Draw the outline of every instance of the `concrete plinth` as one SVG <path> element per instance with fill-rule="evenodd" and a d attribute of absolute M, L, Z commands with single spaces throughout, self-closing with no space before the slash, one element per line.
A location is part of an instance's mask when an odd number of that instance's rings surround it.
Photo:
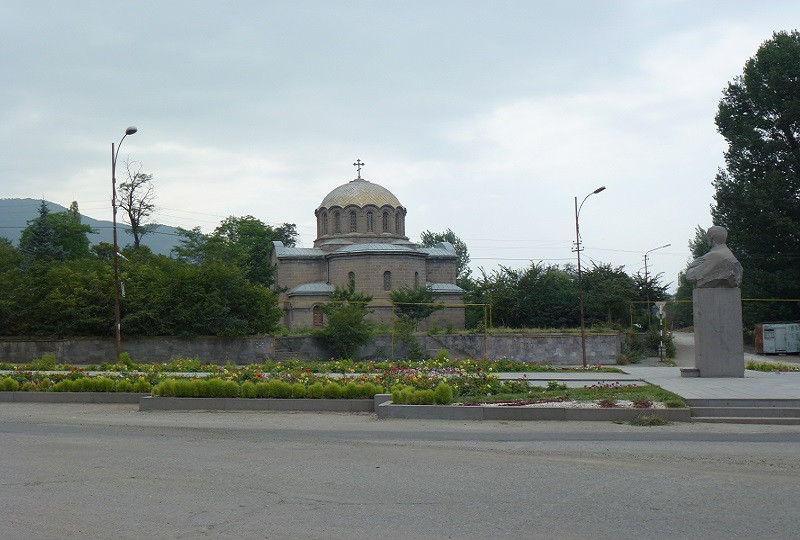
<path fill-rule="evenodd" d="M 700 377 L 744 377 L 744 361 L 742 325 L 741 292 L 739 288 L 695 288 L 693 294 L 694 329 L 695 339 L 695 367 L 699 369 Z"/>

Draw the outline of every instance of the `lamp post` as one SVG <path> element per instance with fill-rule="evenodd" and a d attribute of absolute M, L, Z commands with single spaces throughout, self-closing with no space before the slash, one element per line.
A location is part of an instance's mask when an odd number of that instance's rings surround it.
<path fill-rule="evenodd" d="M 651 249 L 645 252 L 644 257 L 645 282 L 646 302 L 648 314 L 648 329 L 651 321 L 651 314 L 649 294 L 648 267 L 647 262 L 648 254 L 653 251 L 672 246 L 669 243 L 664 245 Z"/>
<path fill-rule="evenodd" d="M 584 203 L 589 196 L 599 193 L 606 189 L 604 185 L 590 193 L 584 198 L 579 207 L 577 197 L 575 197 L 575 217 L 576 239 L 577 264 L 578 272 L 579 294 L 580 317 L 581 333 L 582 359 L 582 367 L 587 368 L 584 311 L 581 260 L 580 254 L 582 249 L 579 228 L 579 215 Z"/>
<path fill-rule="evenodd" d="M 117 226 L 116 179 L 115 175 L 117 159 L 119 151 L 124 140 L 128 135 L 133 135 L 138 131 L 136 127 L 130 126 L 126 130 L 115 150 L 115 146 L 113 142 L 111 147 L 112 165 L 112 199 L 113 221 L 113 263 L 114 279 L 115 301 L 115 329 L 116 359 L 119 361 L 121 350 L 120 292 L 120 287 L 118 267 L 118 257 Z"/>

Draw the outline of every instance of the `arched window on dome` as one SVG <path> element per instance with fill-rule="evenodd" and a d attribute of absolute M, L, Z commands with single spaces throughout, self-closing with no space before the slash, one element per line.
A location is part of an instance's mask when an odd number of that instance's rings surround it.
<path fill-rule="evenodd" d="M 337 233 L 341 233 L 341 226 L 340 213 L 335 211 L 334 216 L 334 232 Z"/>
<path fill-rule="evenodd" d="M 323 235 L 327 235 L 329 230 L 328 225 L 328 216 L 327 212 L 323 212 L 322 217 L 322 233 Z"/>
<path fill-rule="evenodd" d="M 385 271 L 383 277 L 383 290 L 386 291 L 390 291 L 392 287 L 391 271 Z"/>
<path fill-rule="evenodd" d="M 401 227 L 400 213 L 398 211 L 395 215 L 395 232 L 399 234 L 402 234 Z"/>
<path fill-rule="evenodd" d="M 367 232 L 373 232 L 374 228 L 373 223 L 373 212 L 369 211 L 366 216 L 367 218 Z"/>
<path fill-rule="evenodd" d="M 388 212 L 383 212 L 383 232 L 389 232 L 389 216 Z"/>
<path fill-rule="evenodd" d="M 354 211 L 350 211 L 349 216 L 350 223 L 350 227 L 349 228 L 350 232 L 357 232 L 357 219 L 356 212 Z"/>
<path fill-rule="evenodd" d="M 419 272 L 415 272 L 414 277 L 414 286 L 415 288 L 419 287 Z"/>
<path fill-rule="evenodd" d="M 348 285 L 350 289 L 354 290 L 355 288 L 355 273 L 351 271 L 351 272 L 348 273 Z"/>

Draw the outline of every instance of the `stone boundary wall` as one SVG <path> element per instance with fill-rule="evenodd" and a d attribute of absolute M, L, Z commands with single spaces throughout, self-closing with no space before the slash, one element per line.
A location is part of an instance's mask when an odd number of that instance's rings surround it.
<path fill-rule="evenodd" d="M 122 351 L 127 352 L 133 361 L 141 363 L 166 362 L 174 357 L 197 358 L 204 362 L 223 364 L 230 362 L 236 364 L 258 363 L 268 359 L 329 359 L 332 355 L 323 339 L 311 336 L 254 336 L 238 338 L 203 337 L 186 338 L 164 337 L 122 339 Z M 516 361 L 546 363 L 557 365 L 582 365 L 580 334 L 500 334 L 486 336 L 482 334 L 439 334 L 416 336 L 423 349 L 431 358 L 441 349 L 446 349 L 452 357 L 465 358 L 508 358 Z M 81 338 L 47 339 L 0 338 L 0 362 L 25 363 L 46 353 L 54 353 L 58 363 L 85 364 L 97 364 L 114 361 L 115 347 L 114 338 Z M 615 364 L 619 356 L 624 335 L 612 332 L 586 335 L 587 364 Z M 360 357 L 368 359 L 385 358 L 406 358 L 408 346 L 389 335 L 377 335 L 371 343 L 360 350 Z"/>

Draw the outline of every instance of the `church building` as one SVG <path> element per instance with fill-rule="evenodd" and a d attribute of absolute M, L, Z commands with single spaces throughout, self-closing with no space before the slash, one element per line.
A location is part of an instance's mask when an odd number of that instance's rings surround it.
<path fill-rule="evenodd" d="M 324 320 L 321 306 L 328 302 L 335 286 L 343 288 L 354 282 L 356 291 L 372 296 L 370 317 L 374 322 L 391 324 L 392 310 L 389 293 L 404 286 L 410 288 L 429 285 L 437 296 L 437 301 L 448 307 L 431 315 L 425 323 L 464 329 L 463 290 L 456 285 L 457 256 L 454 247 L 445 241 L 433 247 L 420 247 L 405 236 L 406 209 L 388 189 L 361 177 L 362 161 L 354 163 L 359 168 L 357 178 L 334 189 L 324 197 L 316 210 L 317 237 L 312 248 L 289 247 L 275 241 L 271 260 L 276 267 L 276 286 L 280 292 L 280 304 L 284 311 L 284 324 L 290 330 L 322 327 Z"/>

